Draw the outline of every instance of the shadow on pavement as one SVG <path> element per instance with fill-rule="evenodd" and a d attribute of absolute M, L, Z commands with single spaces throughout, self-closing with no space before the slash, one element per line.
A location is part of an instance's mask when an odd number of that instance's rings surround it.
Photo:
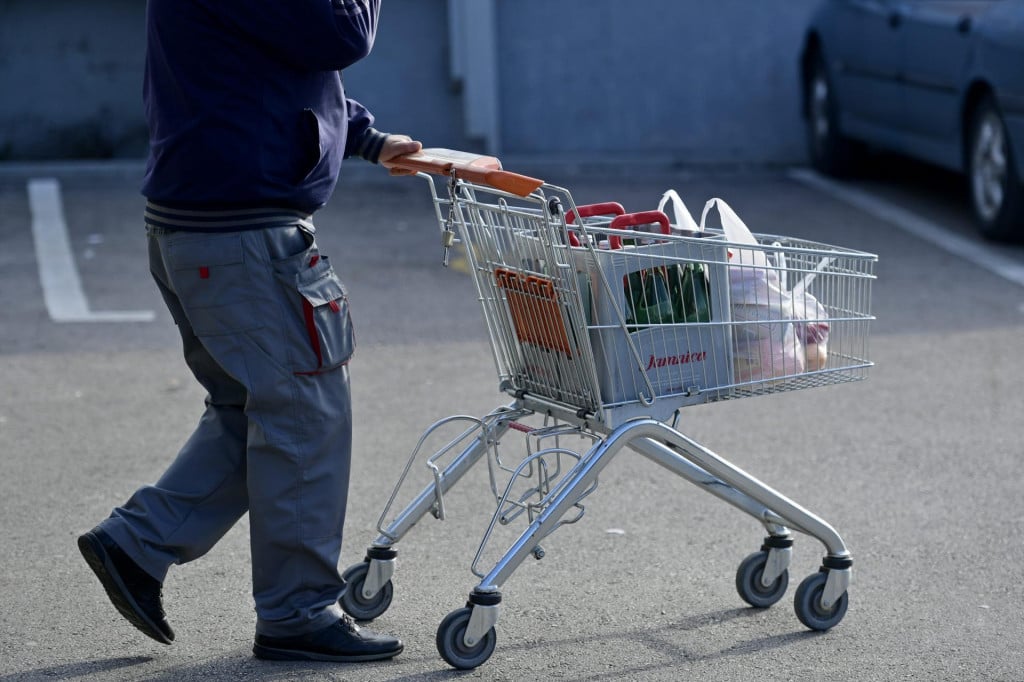
<path fill-rule="evenodd" d="M 4 675 L 0 675 L 0 682 L 10 682 L 34 679 L 74 679 L 78 678 L 87 679 L 97 676 L 115 673 L 116 671 L 146 664 L 154 660 L 152 656 L 128 656 L 49 666 L 35 670 Z"/>
<path fill-rule="evenodd" d="M 408 656 L 374 664 L 327 664 L 320 662 L 274 662 L 258 661 L 242 651 L 226 656 L 153 670 L 145 667 L 157 660 L 148 656 L 123 657 L 51 666 L 0 677 L 0 682 L 9 682 L 38 679 L 121 679 L 142 679 L 152 682 L 218 679 L 298 680 L 316 676 L 325 679 L 349 679 L 356 670 L 366 674 L 364 678 L 392 682 L 448 680 L 464 676 L 471 671 L 452 670 L 437 656 Z M 656 659 L 643 665 L 619 667 L 597 674 L 585 674 L 571 679 L 582 681 L 625 679 L 648 672 L 670 669 L 697 662 L 760 652 L 787 646 L 822 634 L 802 630 L 735 643 L 721 650 L 710 652 L 690 652 L 667 639 L 672 633 L 695 630 L 735 620 L 758 616 L 763 611 L 752 608 L 737 608 L 693 616 L 655 629 L 611 632 L 605 635 L 585 638 L 588 644 L 606 642 L 656 653 Z M 558 650 L 578 650 L 579 638 L 564 638 L 502 646 L 504 653 L 523 652 L 537 656 L 547 650 L 551 656 L 559 656 Z M 144 666 L 131 671 L 133 666 Z"/>

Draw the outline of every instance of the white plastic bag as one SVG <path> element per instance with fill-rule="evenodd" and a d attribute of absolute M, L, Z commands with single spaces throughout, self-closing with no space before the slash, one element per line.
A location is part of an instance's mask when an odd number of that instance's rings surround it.
<path fill-rule="evenodd" d="M 755 382 L 822 369 L 827 361 L 828 322 L 826 310 L 806 288 L 815 276 L 811 274 L 791 289 L 780 278 L 780 272 L 786 272 L 784 263 L 771 264 L 763 248 L 733 248 L 731 252 L 729 273 L 732 320 L 739 323 L 733 326 L 734 374 L 736 382 Z M 722 199 L 714 198 L 706 202 L 699 227 L 703 230 L 711 207 L 717 206 L 727 241 L 759 247 L 758 241 L 736 213 Z M 827 266 L 827 259 L 819 266 L 819 270 Z"/>
<path fill-rule="evenodd" d="M 747 266 L 731 266 L 729 271 L 732 321 L 740 324 L 733 325 L 734 374 L 736 382 L 755 382 L 804 372 L 805 347 L 794 324 L 795 313 L 792 296 L 781 287 L 776 270 Z"/>
<path fill-rule="evenodd" d="M 673 219 L 671 225 L 673 232 L 681 233 L 684 235 L 699 235 L 703 230 L 703 224 L 699 225 L 695 222 L 680 196 L 674 189 L 668 189 L 662 196 L 657 210 L 667 213 L 665 210 L 666 205 L 672 203 L 672 213 Z"/>
<path fill-rule="evenodd" d="M 706 202 L 699 224 L 695 222 L 679 194 L 671 188 L 662 195 L 657 209 L 664 212 L 671 203 L 672 229 L 678 233 L 700 235 L 704 232 L 708 213 L 717 206 L 726 240 L 753 248 L 731 248 L 729 273 L 732 321 L 743 323 L 733 325 L 734 372 L 736 382 L 755 382 L 824 369 L 827 363 L 827 348 L 829 329 L 827 310 L 807 289 L 817 274 L 813 272 L 791 287 L 785 279 L 786 267 L 780 251 L 778 262 L 772 263 L 758 241 L 733 209 L 721 199 L 714 198 Z M 832 261 L 826 257 L 816 268 L 822 271 Z"/>

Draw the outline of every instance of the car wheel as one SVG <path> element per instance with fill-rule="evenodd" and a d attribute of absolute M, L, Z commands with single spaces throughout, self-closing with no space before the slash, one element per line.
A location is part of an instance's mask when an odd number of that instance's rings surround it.
<path fill-rule="evenodd" d="M 838 105 L 823 57 L 819 53 L 813 59 L 806 76 L 805 87 L 805 96 L 808 148 L 812 165 L 818 170 L 832 176 L 848 176 L 858 167 L 860 152 L 860 144 L 842 135 L 838 123 Z"/>
<path fill-rule="evenodd" d="M 993 240 L 1018 241 L 1024 239 L 1024 191 L 1002 117 L 993 99 L 989 97 L 981 101 L 971 117 L 968 134 L 967 167 L 971 200 L 974 213 L 983 235 Z"/>

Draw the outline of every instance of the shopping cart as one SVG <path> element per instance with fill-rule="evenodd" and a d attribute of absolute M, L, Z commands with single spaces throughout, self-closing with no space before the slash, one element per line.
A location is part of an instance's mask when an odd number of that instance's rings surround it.
<path fill-rule="evenodd" d="M 526 557 L 543 557 L 541 541 L 556 529 L 583 516 L 582 500 L 597 487 L 599 473 L 626 446 L 757 519 L 768 533 L 759 549 L 740 562 L 735 583 L 742 600 L 762 609 L 779 601 L 787 589 L 794 530 L 817 538 L 827 549 L 820 570 L 802 581 L 795 593 L 795 614 L 808 629 L 825 631 L 839 623 L 847 611 L 852 558 L 842 538 L 828 523 L 676 430 L 681 407 L 859 380 L 866 377 L 874 255 L 793 238 L 757 235 L 756 244 L 729 242 L 721 231 L 683 232 L 658 211 L 628 214 L 614 202 L 576 207 L 568 190 L 503 170 L 495 158 L 434 149 L 404 158 L 391 165 L 416 173 L 428 182 L 446 253 L 456 244 L 463 250 L 481 304 L 501 388 L 513 401 L 481 417 L 451 416 L 430 426 L 414 449 L 377 524 L 379 532 L 362 561 L 344 571 L 347 587 L 340 604 L 356 620 L 371 620 L 385 612 L 392 602 L 397 543 L 427 514 L 445 519 L 445 497 L 475 464 L 485 458 L 495 507 L 470 569 L 480 579 L 465 605 L 443 618 L 435 638 L 440 655 L 454 668 L 471 669 L 487 661 L 494 649 L 502 586 Z M 492 566 L 483 552 L 496 527 L 526 516 L 527 527 Z M 397 515 L 390 513 L 415 462 L 428 467 L 430 480 Z M 499 444 L 509 431 L 523 433 L 525 455 L 503 458 Z M 423 453 L 429 438 L 453 428 L 457 434 L 437 449 Z"/>

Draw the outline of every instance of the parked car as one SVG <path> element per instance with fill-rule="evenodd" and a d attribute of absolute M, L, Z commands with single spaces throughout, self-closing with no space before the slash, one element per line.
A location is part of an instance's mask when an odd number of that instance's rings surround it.
<path fill-rule="evenodd" d="M 803 103 L 811 162 L 819 171 L 838 176 L 849 175 L 868 146 L 895 152 L 963 173 L 968 180 L 970 201 L 982 233 L 992 239 L 1024 242 L 1024 0 L 825 0 L 814 14 L 807 30 L 801 57 Z"/>

